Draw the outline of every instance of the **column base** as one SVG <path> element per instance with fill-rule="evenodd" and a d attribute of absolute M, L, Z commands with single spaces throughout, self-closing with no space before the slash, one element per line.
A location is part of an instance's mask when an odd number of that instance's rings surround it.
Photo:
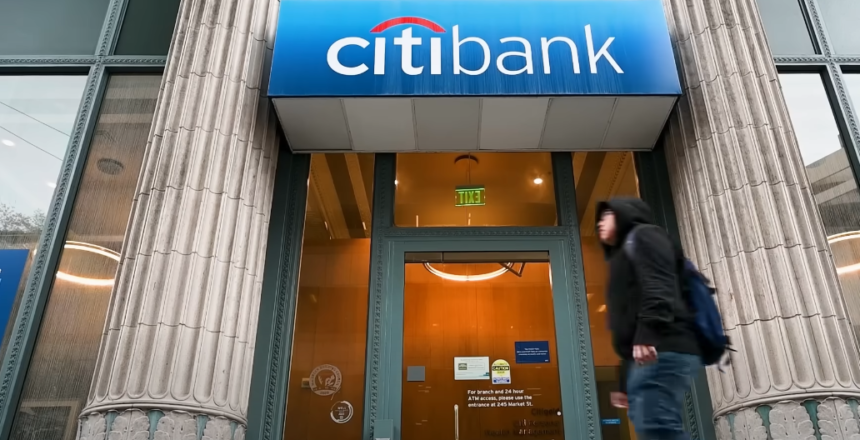
<path fill-rule="evenodd" d="M 92 413 L 83 415 L 79 421 L 78 440 L 245 440 L 246 426 L 222 417 L 214 417 L 206 415 L 198 415 L 180 411 L 170 411 L 129 409 L 120 412 Z"/>
<path fill-rule="evenodd" d="M 782 401 L 774 404 L 742 409 L 715 418 L 715 427 L 718 440 L 753 440 L 782 439 L 813 440 L 817 438 L 831 440 L 860 440 L 860 414 L 858 414 L 858 399 L 829 398 L 824 400 Z"/>

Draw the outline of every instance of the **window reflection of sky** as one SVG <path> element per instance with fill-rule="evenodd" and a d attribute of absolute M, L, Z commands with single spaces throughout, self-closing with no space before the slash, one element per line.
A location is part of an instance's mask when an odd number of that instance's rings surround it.
<path fill-rule="evenodd" d="M 31 215 L 37 210 L 46 211 L 56 183 L 62 161 L 66 151 L 86 82 L 86 76 L 0 76 L 0 203 L 8 205 L 22 214 Z"/>
<path fill-rule="evenodd" d="M 779 78 L 804 162 L 807 166 L 843 148 L 839 138 L 839 131 L 835 121 L 834 115 L 821 78 L 819 74 L 780 74 Z"/>

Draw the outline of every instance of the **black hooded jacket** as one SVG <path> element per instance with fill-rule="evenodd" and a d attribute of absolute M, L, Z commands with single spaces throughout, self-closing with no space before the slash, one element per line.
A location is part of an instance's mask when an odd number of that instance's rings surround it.
<path fill-rule="evenodd" d="M 606 294 L 609 324 L 615 351 L 628 364 L 632 360 L 633 345 L 655 346 L 658 352 L 673 352 L 700 355 L 692 316 L 680 287 L 679 278 L 684 260 L 682 251 L 672 243 L 665 230 L 654 224 L 652 213 L 647 204 L 640 199 L 628 198 L 619 198 L 598 204 L 596 212 L 599 220 L 604 211 L 609 210 L 614 213 L 616 222 L 616 244 L 612 246 L 603 244 L 609 266 L 609 277 Z M 631 259 L 622 247 L 630 231 L 637 226 Z"/>

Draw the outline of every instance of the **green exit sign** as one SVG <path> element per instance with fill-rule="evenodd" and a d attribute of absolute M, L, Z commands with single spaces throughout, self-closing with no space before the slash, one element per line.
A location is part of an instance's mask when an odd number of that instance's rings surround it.
<path fill-rule="evenodd" d="M 467 186 L 455 188 L 455 206 L 461 207 L 464 206 L 481 206 L 485 205 L 485 190 L 484 186 Z"/>

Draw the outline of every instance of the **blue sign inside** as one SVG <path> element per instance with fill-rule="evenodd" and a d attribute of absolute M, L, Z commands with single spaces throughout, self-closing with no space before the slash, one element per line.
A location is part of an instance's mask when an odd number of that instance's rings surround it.
<path fill-rule="evenodd" d="M 602 425 L 620 425 L 621 423 L 621 419 L 602 419 L 601 422 Z"/>
<path fill-rule="evenodd" d="M 354 96 L 419 96 L 594 95 L 681 95 L 680 84 L 661 0 L 593 0 L 571 1 L 533 0 L 490 2 L 478 0 L 455 1 L 325 0 L 282 0 L 269 91 L 271 97 Z"/>
<path fill-rule="evenodd" d="M 527 341 L 525 342 L 515 342 L 515 361 L 519 364 L 542 363 L 550 363 L 549 346 L 548 341 Z"/>
<path fill-rule="evenodd" d="M 25 249 L 12 249 L 10 250 L 0 250 L 0 340 L 2 340 L 11 312 L 14 302 L 29 255 L 29 251 Z"/>

